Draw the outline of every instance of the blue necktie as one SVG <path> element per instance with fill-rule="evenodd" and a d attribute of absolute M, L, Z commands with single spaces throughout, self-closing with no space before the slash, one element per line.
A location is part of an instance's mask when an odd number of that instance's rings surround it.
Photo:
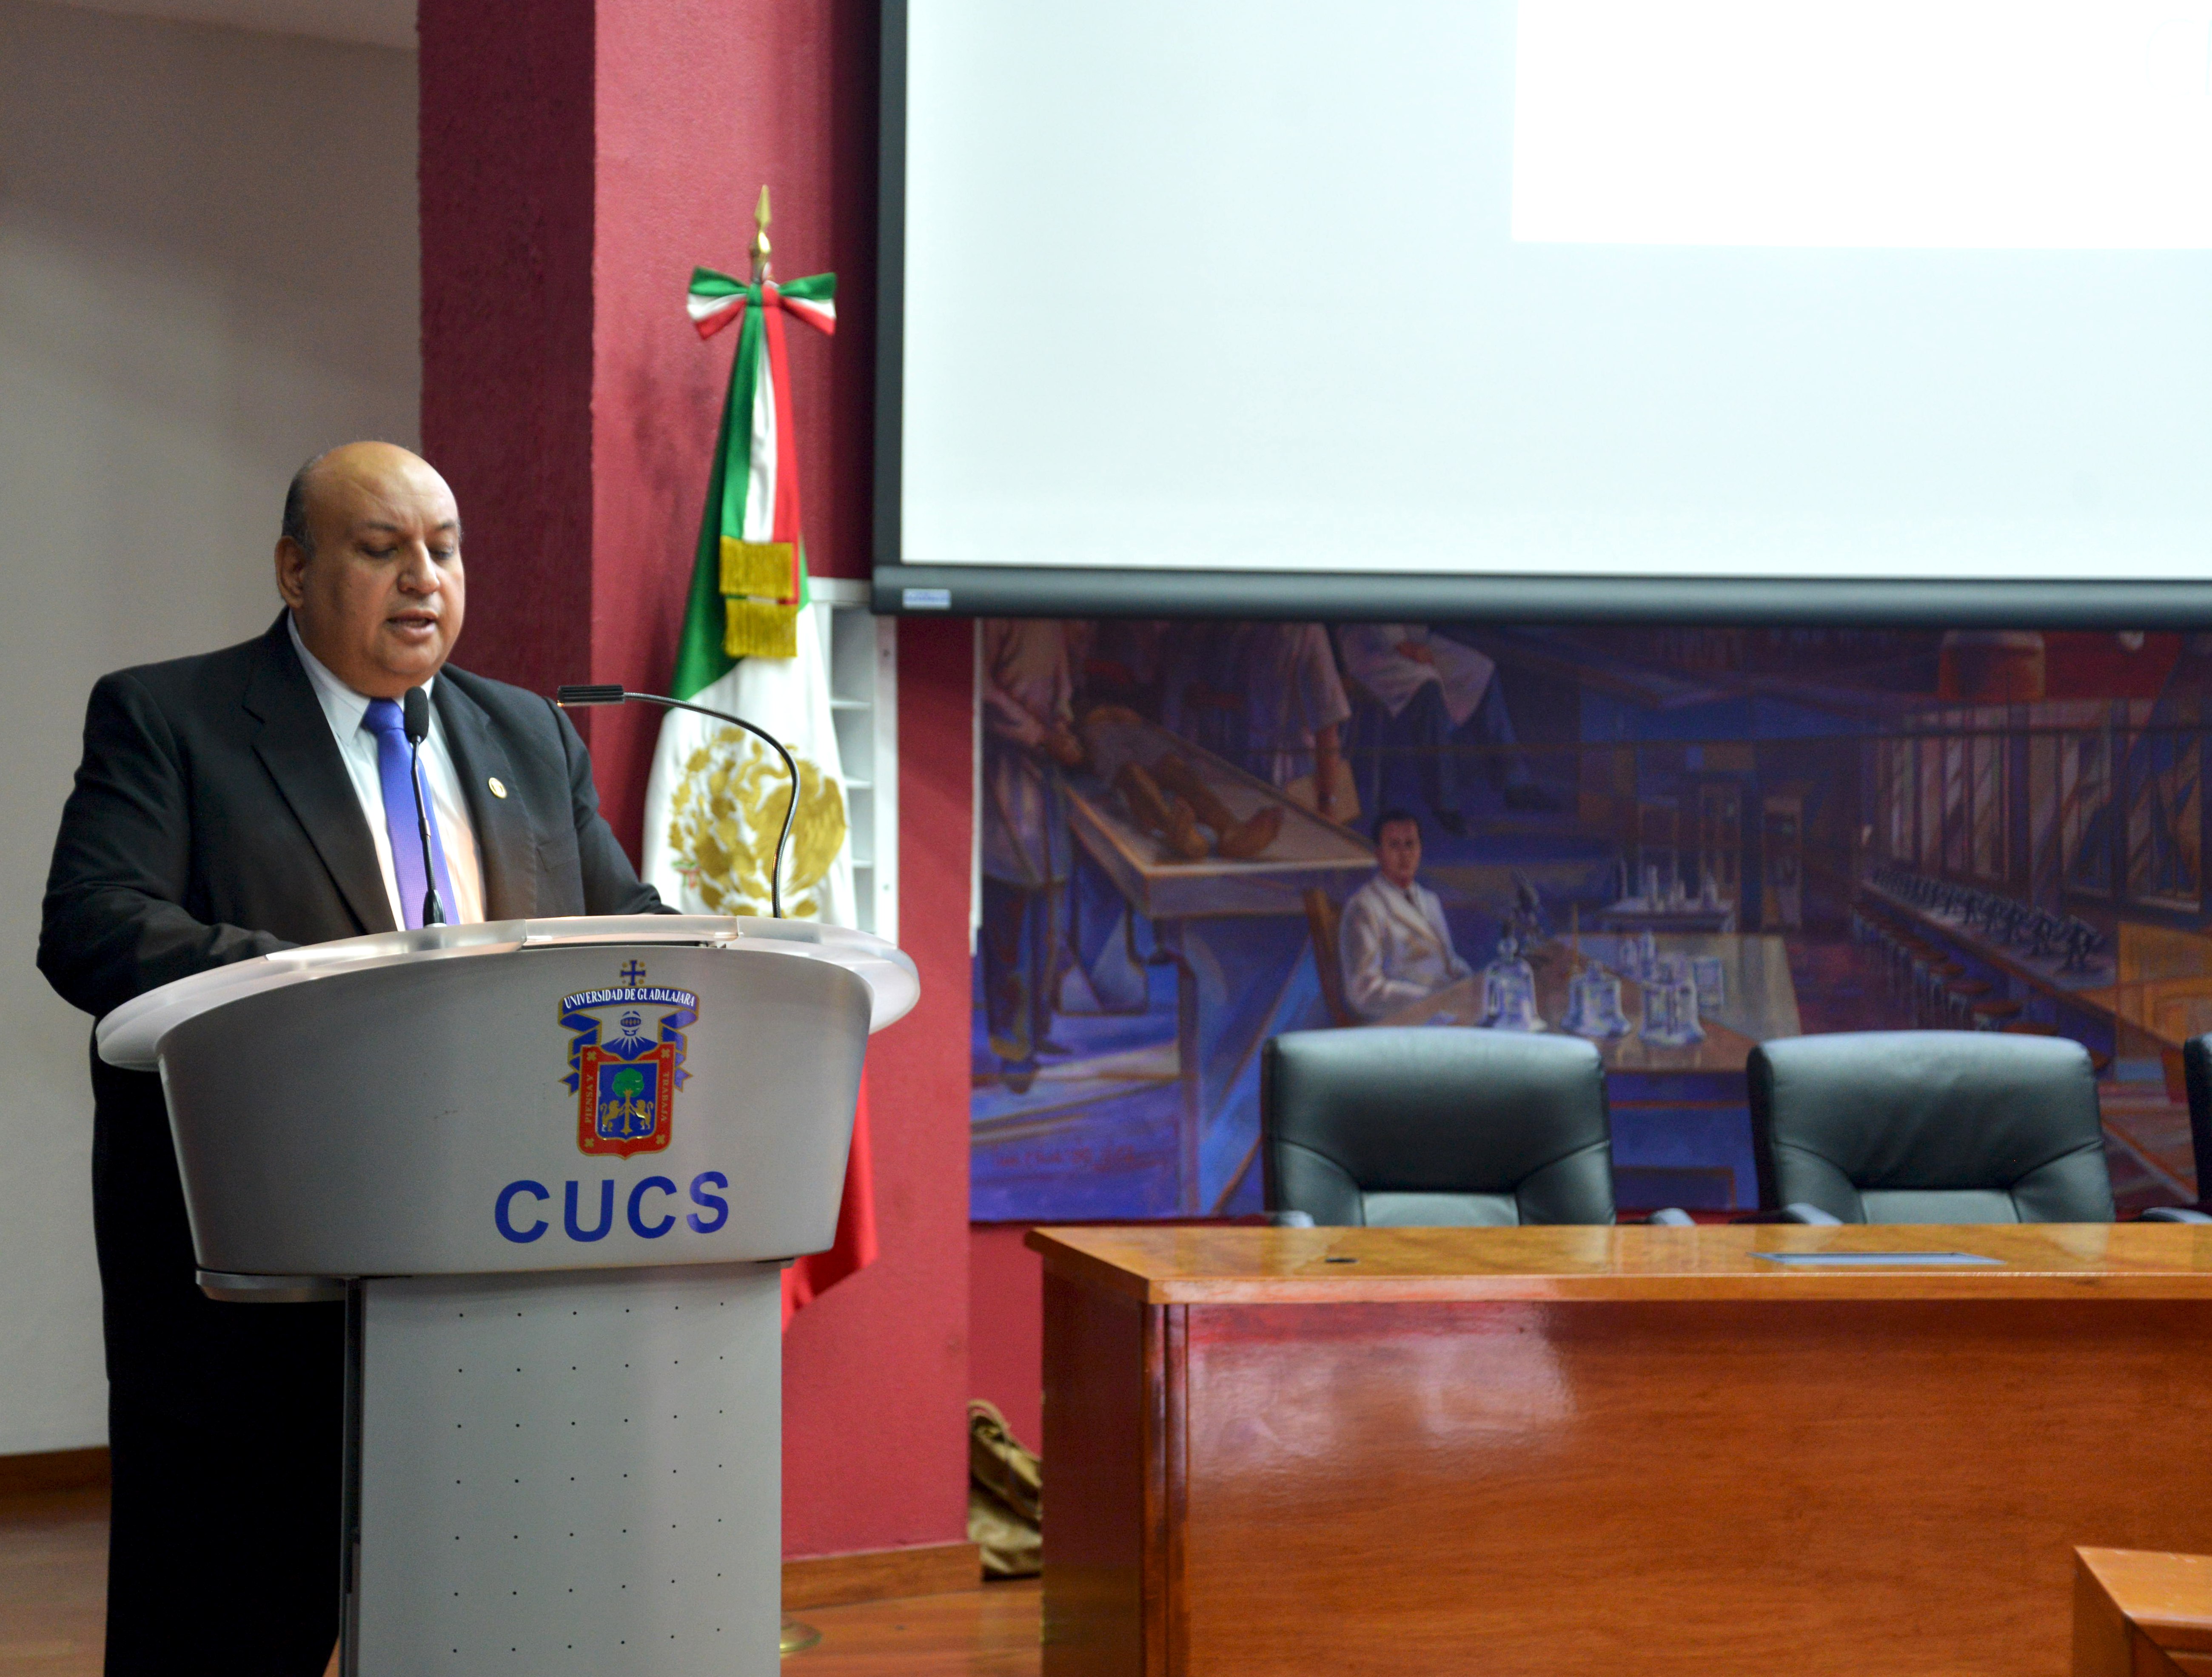
<path fill-rule="evenodd" d="M 410 787 L 410 753 L 400 704 L 391 698 L 371 699 L 362 724 L 375 736 L 385 820 L 402 909 L 401 925 L 411 928 L 422 927 L 426 889 L 414 797 Z M 430 794 L 426 783 L 422 789 L 422 811 L 428 822 L 440 902 L 449 923 L 458 914 Z"/>

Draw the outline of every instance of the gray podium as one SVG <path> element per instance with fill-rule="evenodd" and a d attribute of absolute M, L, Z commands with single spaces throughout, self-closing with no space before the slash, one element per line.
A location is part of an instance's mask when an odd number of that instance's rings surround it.
<path fill-rule="evenodd" d="M 363 1677 L 495 1672 L 765 1674 L 777 1669 L 781 1571 L 780 1267 L 832 1243 L 867 1035 L 907 1012 L 919 993 L 913 963 L 893 946 L 861 933 L 763 919 L 647 916 L 503 922 L 381 934 L 286 951 L 181 980 L 117 1009 L 97 1030 L 104 1060 L 162 1074 L 204 1288 L 244 1304 L 343 1297 L 348 1314 L 346 1498 L 341 1546 L 344 1672 Z"/>

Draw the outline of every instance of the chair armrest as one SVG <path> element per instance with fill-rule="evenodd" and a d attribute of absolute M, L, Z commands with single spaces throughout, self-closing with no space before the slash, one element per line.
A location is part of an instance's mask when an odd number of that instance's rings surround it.
<path fill-rule="evenodd" d="M 1648 1225 L 1670 1227 L 1696 1227 L 1696 1221 L 1686 1211 L 1678 1207 L 1667 1207 L 1652 1212 L 1644 1220 Z"/>
<path fill-rule="evenodd" d="M 1800 1201 L 1792 1203 L 1784 1207 L 1780 1214 L 1780 1221 L 1793 1224 L 1818 1226 L 1842 1226 L 1842 1220 L 1816 1206 Z"/>
<path fill-rule="evenodd" d="M 2148 1222 L 2194 1224 L 2212 1224 L 2212 1216 L 2191 1206 L 2163 1206 L 2151 1208 L 2142 1212 L 2139 1220 Z"/>
<path fill-rule="evenodd" d="M 1267 1226 L 1281 1228 L 1313 1228 L 1316 1226 L 1311 1214 L 1304 1211 L 1292 1210 L 1273 1212 L 1267 1214 Z"/>

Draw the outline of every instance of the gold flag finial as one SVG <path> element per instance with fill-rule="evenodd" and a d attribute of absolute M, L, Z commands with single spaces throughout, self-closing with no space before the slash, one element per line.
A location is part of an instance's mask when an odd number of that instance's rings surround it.
<path fill-rule="evenodd" d="M 752 280 L 756 283 L 764 281 L 769 276 L 771 247 L 767 231 L 770 217 L 769 187 L 764 184 L 761 191 L 755 214 L 757 230 L 751 250 L 753 269 Z"/>

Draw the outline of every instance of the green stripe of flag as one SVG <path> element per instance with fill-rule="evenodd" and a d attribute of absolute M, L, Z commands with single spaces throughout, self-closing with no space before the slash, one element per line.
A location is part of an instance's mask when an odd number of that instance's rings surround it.
<path fill-rule="evenodd" d="M 754 401 L 758 393 L 766 343 L 760 289 L 713 270 L 697 267 L 689 286 L 692 294 L 708 297 L 745 295 L 747 302 L 714 449 L 671 687 L 672 697 L 689 699 L 726 673 L 738 662 L 724 650 L 726 612 L 720 588 L 722 539 L 742 540 L 750 486 Z M 782 294 L 801 301 L 824 302 L 834 299 L 836 275 L 827 273 L 797 278 L 778 288 Z M 799 556 L 799 605 L 806 604 L 810 594 L 802 541 Z M 778 447 L 794 447 L 796 439 L 778 437 Z"/>

